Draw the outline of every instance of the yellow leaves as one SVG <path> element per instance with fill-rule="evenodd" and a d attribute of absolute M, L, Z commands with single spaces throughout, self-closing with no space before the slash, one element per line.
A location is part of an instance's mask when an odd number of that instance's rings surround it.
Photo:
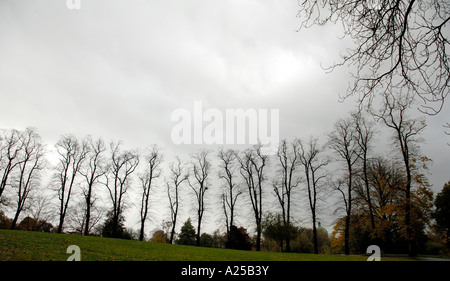
<path fill-rule="evenodd" d="M 159 230 L 155 232 L 150 240 L 152 242 L 163 243 L 167 243 L 167 239 L 163 231 Z"/>
<path fill-rule="evenodd" d="M 386 204 L 386 205 L 381 207 L 378 212 L 380 217 L 389 217 L 398 212 L 399 206 L 398 204 Z"/>

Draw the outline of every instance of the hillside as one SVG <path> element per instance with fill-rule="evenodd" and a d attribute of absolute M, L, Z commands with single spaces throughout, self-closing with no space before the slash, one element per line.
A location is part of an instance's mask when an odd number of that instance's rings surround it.
<path fill-rule="evenodd" d="M 70 245 L 76 245 L 80 247 L 82 261 L 345 261 L 364 261 L 368 257 L 360 256 L 326 255 L 322 255 L 291 253 L 281 253 L 246 251 L 197 247 L 116 239 L 97 237 L 23 231 L 0 230 L 0 261 L 65 261 L 70 255 L 65 252 Z M 393 258 L 382 258 L 382 260 L 397 260 Z"/>

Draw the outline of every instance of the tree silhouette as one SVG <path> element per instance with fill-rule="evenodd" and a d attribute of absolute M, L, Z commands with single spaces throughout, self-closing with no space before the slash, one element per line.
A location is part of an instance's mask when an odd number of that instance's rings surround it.
<path fill-rule="evenodd" d="M 348 65 L 356 67 L 353 73 L 354 81 L 349 88 L 345 97 L 359 95 L 360 104 L 366 101 L 370 104 L 375 96 L 393 91 L 400 93 L 412 92 L 422 103 L 421 110 L 428 114 L 436 114 L 441 110 L 450 88 L 450 62 L 448 53 L 449 39 L 447 30 L 450 19 L 450 8 L 447 0 L 422 1 L 410 0 L 302 0 L 299 4 L 298 17 L 302 19 L 300 28 L 306 28 L 316 25 L 322 26 L 328 23 L 342 23 L 344 34 L 353 41 L 355 47 L 347 49 L 347 53 L 342 54 L 342 60 L 329 68 L 333 70 L 336 66 Z"/>
<path fill-rule="evenodd" d="M 201 226 L 206 206 L 205 205 L 205 194 L 209 187 L 208 177 L 210 173 L 211 169 L 211 164 L 208 158 L 207 159 L 208 153 L 207 151 L 201 151 L 193 156 L 192 165 L 194 180 L 191 182 L 188 177 L 188 182 L 195 195 L 196 204 L 197 220 L 197 246 L 200 246 L 201 232 Z"/>

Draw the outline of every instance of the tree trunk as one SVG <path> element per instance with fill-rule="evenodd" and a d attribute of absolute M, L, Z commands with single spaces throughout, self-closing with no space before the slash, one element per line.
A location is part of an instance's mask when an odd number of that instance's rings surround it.
<path fill-rule="evenodd" d="M 64 219 L 65 215 L 61 214 L 58 227 L 57 232 L 59 234 L 63 233 L 62 232 L 62 228 L 64 223 Z"/>
<path fill-rule="evenodd" d="M 348 169 L 349 173 L 348 186 L 348 199 L 347 214 L 345 224 L 345 255 L 349 255 L 350 253 L 350 245 L 349 247 L 350 239 L 350 226 L 351 216 L 352 198 L 351 194 L 352 188 L 352 171 L 351 164 L 348 160 Z"/>
<path fill-rule="evenodd" d="M 315 214 L 314 212 L 313 219 L 313 236 L 314 250 L 314 254 L 318 254 L 319 253 L 318 248 L 317 230 L 316 225 L 316 219 Z"/>
<path fill-rule="evenodd" d="M 291 252 L 290 242 L 290 238 L 289 235 L 287 235 L 286 240 L 286 252 Z"/>
<path fill-rule="evenodd" d="M 141 222 L 140 234 L 139 237 L 139 241 L 143 241 L 144 239 L 144 230 L 145 224 L 143 219 Z"/>
<path fill-rule="evenodd" d="M 175 232 L 176 218 L 172 223 L 172 227 L 171 231 L 170 240 L 169 239 L 170 244 L 173 244 L 174 236 Z"/>
<path fill-rule="evenodd" d="M 256 251 L 260 251 L 261 249 L 261 231 L 260 227 L 258 227 L 257 234 L 256 247 Z"/>
<path fill-rule="evenodd" d="M 199 219 L 197 227 L 196 244 L 198 246 L 200 246 L 200 240 L 201 224 L 201 218 L 199 215 Z"/>
<path fill-rule="evenodd" d="M 347 215 L 346 217 L 345 224 L 345 233 L 344 237 L 345 241 L 344 250 L 345 255 L 349 255 L 350 254 L 349 247 L 349 236 L 350 220 L 350 216 Z"/>
<path fill-rule="evenodd" d="M 111 235 L 112 233 L 112 238 L 118 238 L 118 226 L 119 214 L 118 212 L 113 215 L 112 231 Z"/>
<path fill-rule="evenodd" d="M 19 207 L 18 210 L 16 212 L 12 222 L 11 225 L 10 229 L 12 230 L 16 229 L 16 227 L 19 215 L 20 215 L 21 210 Z"/>
<path fill-rule="evenodd" d="M 85 236 L 89 235 L 89 229 L 90 217 L 91 209 L 90 211 L 91 205 L 91 193 L 92 187 L 89 187 L 88 192 L 88 194 L 86 198 L 86 217 L 84 233 Z"/>
<path fill-rule="evenodd" d="M 372 230 L 376 229 L 375 228 L 375 221 L 374 217 L 373 208 L 371 200 L 370 189 L 367 171 L 367 153 L 364 153 L 363 164 L 363 169 L 364 181 L 366 189 L 368 205 L 369 209 L 369 213 Z"/>

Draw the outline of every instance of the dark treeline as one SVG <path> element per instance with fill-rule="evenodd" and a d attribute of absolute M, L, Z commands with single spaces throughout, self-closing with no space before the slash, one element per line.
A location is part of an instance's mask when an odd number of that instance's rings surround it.
<path fill-rule="evenodd" d="M 5 228 L 145 240 L 147 223 L 151 214 L 150 208 L 161 210 L 168 207 L 170 219 L 147 240 L 151 241 L 213 247 L 294 252 L 328 253 L 364 253 L 369 245 L 376 244 L 386 253 L 443 253 L 449 247 L 448 238 L 449 229 L 444 207 L 448 202 L 448 185 L 435 199 L 426 176 L 430 159 L 420 153 L 420 135 L 425 127 L 425 120 L 409 118 L 406 113 L 413 101 L 399 100 L 387 95 L 381 110 L 365 115 L 357 112 L 337 121 L 321 145 L 318 138 L 281 140 L 276 155 L 263 155 L 261 144 L 241 150 L 234 149 L 202 150 L 192 155 L 190 161 L 184 161 L 177 157 L 171 162 L 164 159 L 161 148 L 155 145 L 143 152 L 123 149 L 122 143 L 89 137 L 79 139 L 72 135 L 62 135 L 55 145 L 57 160 L 53 165 L 45 158 L 48 153 L 37 131 L 31 128 L 25 130 L 3 129 L 0 135 L 0 227 Z M 218 230 L 212 235 L 202 231 L 204 218 L 214 197 L 220 202 L 215 209 L 221 208 L 225 233 Z M 375 152 L 375 134 L 380 126 L 391 132 L 390 157 Z M 124 211 L 133 204 L 139 208 L 139 232 L 126 228 Z M 176 233 L 181 202 L 194 206 L 195 214 L 181 228 L 180 233 Z M 331 235 L 319 223 L 323 210 L 334 212 L 336 219 Z M 157 208 L 149 203 L 156 190 L 166 194 L 166 201 L 159 199 Z M 298 225 L 300 210 L 307 211 L 309 223 Z M 139 199 L 128 196 L 132 189 L 139 191 Z M 250 221 L 251 225 L 236 225 L 243 218 Z M 244 205 L 251 211 L 243 215 L 242 209 Z M 43 186 L 45 176 L 50 179 L 48 186 Z M 107 202 L 99 203 L 102 194 L 107 198 Z M 325 197 L 334 198 L 336 202 L 325 201 Z M 6 212 L 13 213 L 13 218 L 6 217 Z M 255 231 L 253 238 L 248 234 Z"/>

